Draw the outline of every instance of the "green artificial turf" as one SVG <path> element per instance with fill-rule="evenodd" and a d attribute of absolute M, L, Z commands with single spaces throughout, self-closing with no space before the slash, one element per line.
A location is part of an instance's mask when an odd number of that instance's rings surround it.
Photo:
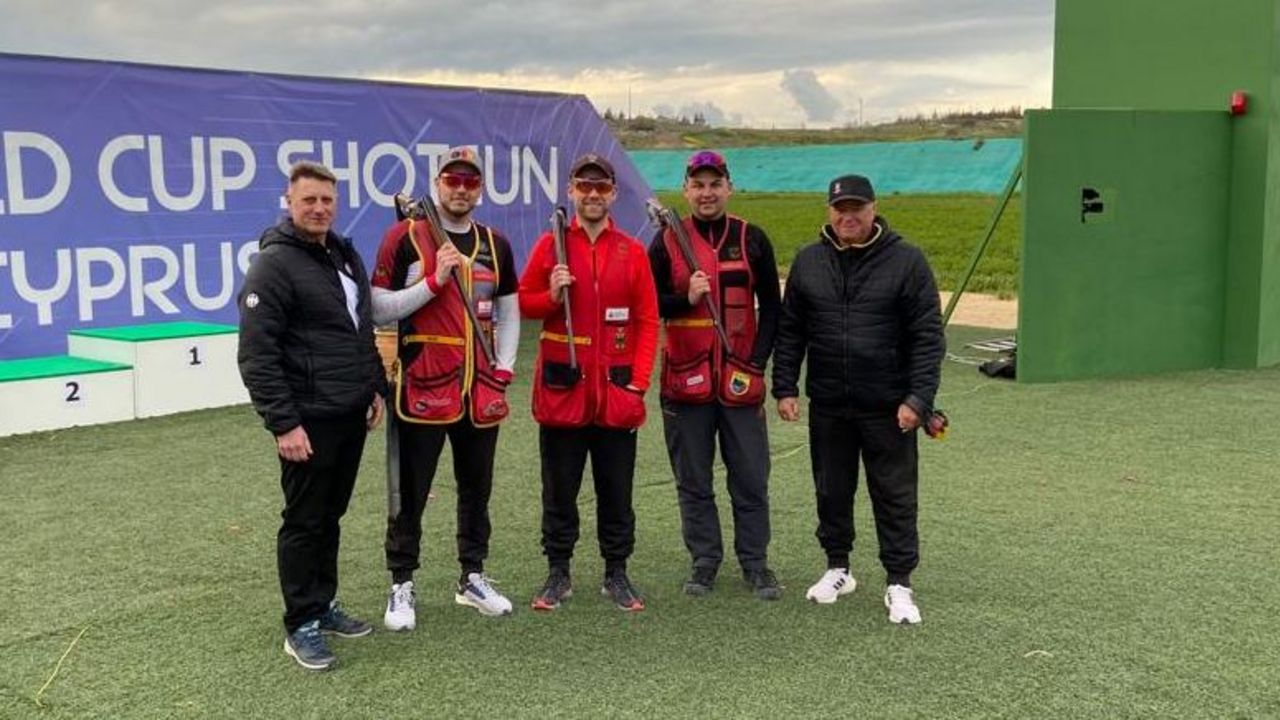
<path fill-rule="evenodd" d="M 812 606 L 802 595 L 825 567 L 817 542 L 805 426 L 778 422 L 771 410 L 773 565 L 787 589 L 781 602 L 754 600 L 729 560 L 712 595 L 697 600 L 680 594 L 689 561 L 680 539 L 677 506 L 652 392 L 635 481 L 638 541 L 630 572 L 650 603 L 638 616 L 617 611 L 596 593 L 600 575 L 590 483 L 582 492 L 583 532 L 574 566 L 577 595 L 555 614 L 535 615 L 526 604 L 546 572 L 538 546 L 539 498 L 536 427 L 527 413 L 533 328 L 526 325 L 512 418 L 502 429 L 491 513 L 494 529 L 488 570 L 517 604 L 514 616 L 491 620 L 453 603 L 455 488 L 445 459 L 427 515 L 416 632 L 333 642 L 340 664 L 332 673 L 306 673 L 283 654 L 274 548 L 281 498 L 272 442 L 247 406 L 0 439 L 0 718 L 724 717 L 1272 717 L 1280 715 L 1280 648 L 1275 641 L 1280 589 L 1276 568 L 1276 458 L 1270 413 L 1280 399 L 1280 370 L 1195 372 L 1152 378 L 1029 386 L 982 378 L 972 366 L 948 361 L 939 402 L 954 421 L 950 438 L 921 442 L 922 565 L 914 577 L 925 622 L 913 628 L 887 624 L 866 491 L 859 488 L 854 572 L 861 586 L 834 606 Z M 380 622 L 388 582 L 381 547 L 384 531 L 383 432 L 374 432 L 344 528 L 340 596 L 351 612 Z M 962 342 L 997 333 L 963 328 L 951 331 L 952 351 L 968 356 Z M 37 706 L 33 700 L 81 629 L 80 636 Z M 726 497 L 721 492 L 722 519 L 731 533 Z"/>

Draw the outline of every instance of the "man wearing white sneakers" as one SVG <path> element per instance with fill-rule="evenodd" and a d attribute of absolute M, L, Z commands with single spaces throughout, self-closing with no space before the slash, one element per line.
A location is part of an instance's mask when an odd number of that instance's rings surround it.
<path fill-rule="evenodd" d="M 498 424 L 509 413 L 504 391 L 512 378 L 519 336 L 518 281 L 510 245 L 502 234 L 471 219 L 483 188 L 480 163 L 474 149 L 456 146 L 441 156 L 435 183 L 438 213 L 448 240 L 438 244 L 422 219 L 399 220 L 385 235 L 373 272 L 373 317 L 378 324 L 398 322 L 398 367 L 388 428 L 388 523 L 385 550 L 392 581 L 383 623 L 390 631 L 411 630 L 416 626 L 414 571 L 418 568 L 423 514 L 445 440 L 451 444 L 457 492 L 457 549 L 461 571 L 454 600 L 487 616 L 509 615 L 513 607 L 483 572 L 491 531 L 488 508 L 492 487 Z M 488 337 L 494 358 L 481 351 L 482 334 Z M 474 328 L 464 303 L 470 304 L 479 327 Z"/>
<path fill-rule="evenodd" d="M 810 400 L 809 439 L 819 521 L 816 535 L 827 557 L 827 570 L 805 595 L 815 603 L 830 604 L 857 588 L 849 563 L 854 538 L 853 507 L 859 459 L 865 467 L 879 545 L 879 558 L 888 576 L 884 600 L 891 623 L 916 624 L 922 620 L 909 577 L 918 564 L 917 502 L 918 480 L 916 431 L 931 414 L 945 348 L 938 294 L 932 273 L 921 251 L 905 242 L 876 211 L 874 190 L 869 180 L 856 174 L 834 179 L 829 186 L 828 219 L 817 241 L 801 250 L 790 267 L 774 354 L 773 391 L 783 421 L 800 420 L 797 383 L 802 362 L 807 357 L 806 393 Z"/>

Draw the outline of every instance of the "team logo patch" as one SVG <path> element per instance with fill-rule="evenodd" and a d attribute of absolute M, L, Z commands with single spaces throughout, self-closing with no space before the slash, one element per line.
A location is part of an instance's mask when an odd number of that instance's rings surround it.
<path fill-rule="evenodd" d="M 750 388 L 751 378 L 746 373 L 739 371 L 734 371 L 731 376 L 730 380 L 729 389 L 730 393 L 736 396 L 745 395 Z"/>
<path fill-rule="evenodd" d="M 704 375 L 700 374 L 696 374 L 686 378 L 685 383 L 686 387 L 690 387 L 703 384 L 705 381 Z"/>
<path fill-rule="evenodd" d="M 610 323 L 621 322 L 625 322 L 629 320 L 629 307 L 612 307 L 605 310 L 605 321 Z"/>
<path fill-rule="evenodd" d="M 247 309 L 251 309 L 255 308 L 259 303 L 259 298 L 256 294 L 251 292 L 246 297 L 244 303 Z"/>

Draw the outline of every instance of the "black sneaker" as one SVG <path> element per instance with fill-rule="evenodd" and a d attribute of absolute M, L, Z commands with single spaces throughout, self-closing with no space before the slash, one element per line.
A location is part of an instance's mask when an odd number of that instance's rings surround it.
<path fill-rule="evenodd" d="M 754 594 L 759 600 L 779 600 L 782 595 L 782 590 L 773 571 L 767 568 L 749 570 L 743 570 L 744 581 L 751 586 Z"/>
<path fill-rule="evenodd" d="M 690 577 L 686 580 L 683 586 L 684 593 L 691 596 L 699 597 L 707 595 L 712 591 L 716 577 L 716 569 L 703 566 L 695 566 Z"/>
<path fill-rule="evenodd" d="M 625 571 L 614 571 L 605 577 L 601 593 L 611 598 L 617 607 L 621 610 L 631 612 L 639 612 L 645 609 L 644 600 L 632 585 Z"/>
<path fill-rule="evenodd" d="M 319 671 L 328 670 L 336 663 L 336 659 L 330 650 L 320 630 L 320 624 L 318 620 L 313 620 L 297 628 L 293 633 L 286 636 L 284 643 L 284 652 L 296 660 L 299 665 L 309 670 Z"/>
<path fill-rule="evenodd" d="M 552 568 L 543 587 L 533 598 L 531 604 L 532 609 L 536 611 L 552 611 L 558 609 L 562 601 L 572 596 L 572 589 L 570 577 L 566 570 L 559 568 Z"/>
<path fill-rule="evenodd" d="M 332 600 L 328 610 L 319 620 L 320 630 L 345 638 L 355 638 L 369 635 L 373 628 L 369 623 L 347 615 L 342 609 L 338 601 Z"/>

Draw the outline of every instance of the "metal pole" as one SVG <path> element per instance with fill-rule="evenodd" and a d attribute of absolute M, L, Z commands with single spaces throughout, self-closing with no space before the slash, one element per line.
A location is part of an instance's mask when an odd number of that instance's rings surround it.
<path fill-rule="evenodd" d="M 998 223 L 1012 196 L 1022 176 L 1023 170 L 1023 158 L 1020 157 L 987 226 L 983 239 L 974 252 L 961 281 L 952 293 L 943 315 L 943 327 L 947 326 L 960 297 L 970 281 L 993 236 Z"/>

